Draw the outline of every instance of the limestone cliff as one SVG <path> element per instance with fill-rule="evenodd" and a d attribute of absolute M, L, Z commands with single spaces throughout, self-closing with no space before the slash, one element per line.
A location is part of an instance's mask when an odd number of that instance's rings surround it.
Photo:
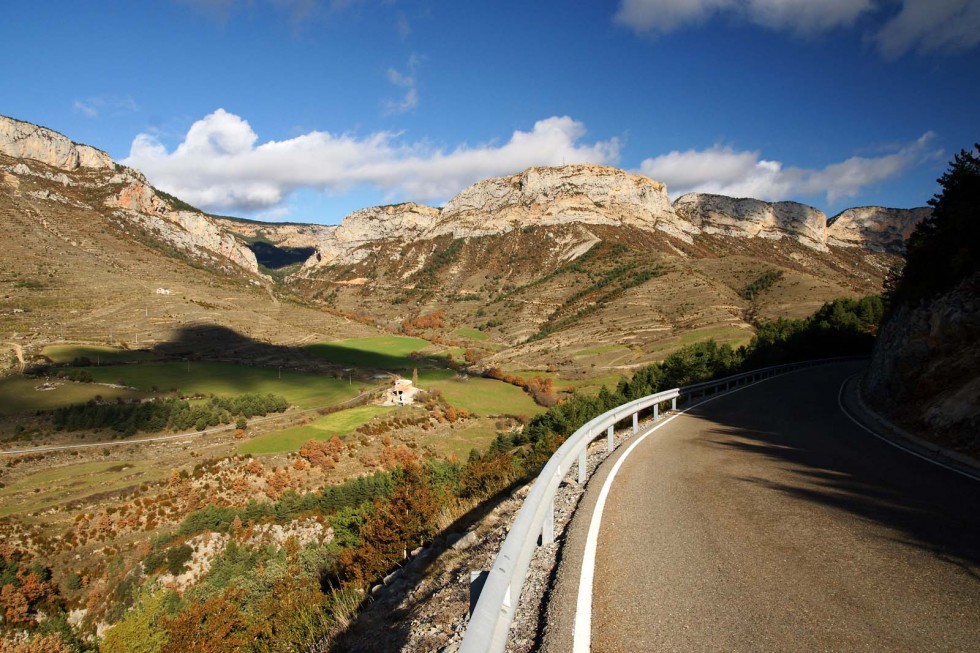
<path fill-rule="evenodd" d="M 114 164 L 110 156 L 102 151 L 92 147 L 75 143 L 63 135 L 43 127 L 4 116 L 0 116 L 0 153 L 14 158 L 25 159 L 32 159 L 63 170 L 73 171 L 79 168 L 113 168 Z"/>
<path fill-rule="evenodd" d="M 126 220 L 135 223 L 177 249 L 199 258 L 223 257 L 252 274 L 258 274 L 258 266 L 254 254 L 230 233 L 224 230 L 204 213 L 176 208 L 170 200 L 160 195 L 139 171 L 115 164 L 105 152 L 89 146 L 75 143 L 63 135 L 46 128 L 0 115 L 0 154 L 15 160 L 8 173 L 15 182 L 18 177 L 28 176 L 44 178 L 67 188 L 76 186 L 107 194 L 104 205 Z M 78 200 L 70 200 L 46 189 L 30 195 L 36 200 L 83 206 Z"/>
<path fill-rule="evenodd" d="M 106 205 L 146 229 L 177 249 L 199 257 L 217 254 L 228 259 L 240 267 L 254 274 L 258 274 L 258 265 L 254 253 L 227 231 L 218 226 L 213 219 L 200 212 L 175 209 L 168 200 L 162 198 L 139 171 L 127 168 L 123 169 L 108 180 L 109 184 L 123 186 L 106 200 Z"/>
<path fill-rule="evenodd" d="M 905 243 L 917 224 L 930 215 L 932 210 L 927 207 L 908 209 L 897 209 L 872 206 L 847 209 L 828 220 L 827 244 L 845 247 L 860 247 L 871 250 L 900 254 L 904 253 Z"/>
<path fill-rule="evenodd" d="M 465 189 L 447 203 L 443 209 L 437 226 L 430 232 L 431 236 L 450 234 L 457 238 L 502 233 L 525 226 L 576 223 L 639 227 L 645 229 L 663 228 L 671 232 L 690 232 L 689 226 L 677 220 L 663 184 L 643 176 L 631 174 L 615 168 L 595 165 L 570 165 L 558 167 L 534 167 L 515 175 L 484 180 Z"/>
<path fill-rule="evenodd" d="M 737 237 L 779 239 L 788 237 L 816 250 L 826 251 L 826 216 L 816 208 L 793 202 L 769 202 L 746 198 L 737 199 L 719 195 L 696 193 L 688 193 L 678 198 L 674 203 L 673 207 L 677 214 L 705 233 Z"/>

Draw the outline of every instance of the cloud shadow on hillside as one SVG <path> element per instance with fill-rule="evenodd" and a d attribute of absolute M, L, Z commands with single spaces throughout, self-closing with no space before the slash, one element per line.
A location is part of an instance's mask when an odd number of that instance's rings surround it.
<path fill-rule="evenodd" d="M 285 365 L 302 367 L 326 365 L 345 368 L 353 367 L 394 371 L 409 371 L 413 368 L 445 368 L 449 366 L 445 358 L 437 356 L 418 358 L 387 353 L 380 350 L 368 351 L 346 347 L 339 343 L 323 342 L 301 346 L 287 346 L 256 340 L 227 327 L 214 324 L 198 324 L 180 328 L 173 339 L 156 345 L 152 350 L 154 355 L 162 359 L 180 360 L 184 359 L 233 361 L 259 365 Z"/>

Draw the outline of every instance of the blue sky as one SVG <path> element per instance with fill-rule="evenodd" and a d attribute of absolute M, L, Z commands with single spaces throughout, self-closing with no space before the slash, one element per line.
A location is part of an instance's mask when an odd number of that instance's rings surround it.
<path fill-rule="evenodd" d="M 591 162 L 610 164 L 664 181 L 673 197 L 690 190 L 809 203 L 832 215 L 849 206 L 873 204 L 900 207 L 925 205 L 952 154 L 979 140 L 977 110 L 980 105 L 980 0 L 665 0 L 440 2 L 420 0 L 185 0 L 5 2 L 0 47 L 6 65 L 0 80 L 0 113 L 50 127 L 142 170 L 155 185 L 216 214 L 333 224 L 358 207 L 412 200 L 437 205 L 478 179 L 517 172 L 531 165 Z"/>

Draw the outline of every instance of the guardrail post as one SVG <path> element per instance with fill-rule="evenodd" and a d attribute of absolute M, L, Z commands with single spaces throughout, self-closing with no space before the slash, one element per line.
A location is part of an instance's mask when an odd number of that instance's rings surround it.
<path fill-rule="evenodd" d="M 607 432 L 607 452 L 612 453 L 615 447 L 614 425 L 609 425 Z"/>
<path fill-rule="evenodd" d="M 673 397 L 671 401 L 671 408 L 672 410 L 676 410 L 677 406 L 677 397 Z"/>
<path fill-rule="evenodd" d="M 579 454 L 578 469 L 578 481 L 579 485 L 584 485 L 586 481 L 587 450 L 588 442 Z"/>
<path fill-rule="evenodd" d="M 632 431 L 634 435 L 639 432 L 638 431 L 638 413 L 634 413 L 632 416 L 632 423 L 633 421 Z"/>
<path fill-rule="evenodd" d="M 489 571 L 480 570 L 480 571 L 470 571 L 470 583 L 469 587 L 470 593 L 470 599 L 469 614 L 472 615 L 484 586 L 489 575 Z"/>
<path fill-rule="evenodd" d="M 553 498 L 550 503 L 545 515 L 542 526 L 541 541 L 542 546 L 548 545 L 554 542 L 554 508 L 555 504 Z"/>
<path fill-rule="evenodd" d="M 659 403 L 655 403 L 653 406 L 653 420 L 656 421 L 659 419 Z"/>

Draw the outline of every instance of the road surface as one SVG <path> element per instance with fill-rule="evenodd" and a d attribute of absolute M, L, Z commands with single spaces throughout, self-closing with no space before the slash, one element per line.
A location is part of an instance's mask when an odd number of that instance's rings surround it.
<path fill-rule="evenodd" d="M 861 369 L 861 364 L 836 364 L 796 372 L 717 398 L 691 410 L 650 435 L 625 459 L 609 490 L 598 536 L 591 614 L 591 651 L 600 652 L 701 651 L 980 651 L 980 483 L 900 451 L 857 427 L 839 410 L 838 392 L 844 380 Z M 555 592 L 550 600 L 545 651 L 570 651 L 584 540 L 599 490 L 624 447 L 595 475 L 569 530 Z"/>

